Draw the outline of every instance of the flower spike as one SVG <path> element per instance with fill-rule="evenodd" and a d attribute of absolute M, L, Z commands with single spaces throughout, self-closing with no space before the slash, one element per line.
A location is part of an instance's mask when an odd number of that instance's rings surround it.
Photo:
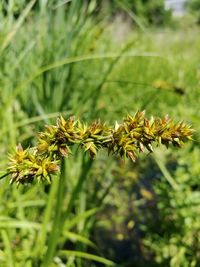
<path fill-rule="evenodd" d="M 68 156 L 72 153 L 70 147 L 77 143 L 87 153 L 94 159 L 100 148 L 107 149 L 109 153 L 117 154 L 122 157 L 126 157 L 134 161 L 138 158 L 138 153 L 148 151 L 153 153 L 153 144 L 157 145 L 165 145 L 167 148 L 170 144 L 176 147 L 181 147 L 187 140 L 191 140 L 194 130 L 189 126 L 183 122 L 176 123 L 171 119 L 166 116 L 162 118 L 153 119 L 153 116 L 150 120 L 146 118 L 144 111 L 136 113 L 134 116 L 129 115 L 120 123 L 116 122 L 114 126 L 110 127 L 98 120 L 90 124 L 89 126 L 71 116 L 67 121 L 61 115 L 57 120 L 57 125 L 48 125 L 43 132 L 39 133 L 38 141 L 36 146 L 31 148 L 23 149 L 21 145 L 17 146 L 15 154 L 10 157 L 8 172 L 11 176 L 11 183 L 15 183 L 19 184 L 30 183 L 35 179 L 39 181 L 51 181 L 51 176 L 59 171 L 61 159 Z"/>

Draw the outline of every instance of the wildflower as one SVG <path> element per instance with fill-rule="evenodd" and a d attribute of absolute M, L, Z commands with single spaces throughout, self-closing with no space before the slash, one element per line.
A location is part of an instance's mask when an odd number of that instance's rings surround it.
<path fill-rule="evenodd" d="M 9 165 L 8 170 L 11 175 L 11 183 L 12 183 L 16 182 L 17 184 L 32 183 L 35 177 L 38 181 L 42 181 L 47 180 L 49 183 L 51 180 L 51 175 L 56 173 L 59 169 L 58 161 L 55 161 L 50 158 L 44 158 L 37 155 L 35 149 L 36 148 L 23 150 L 22 146 L 18 145 L 16 149 L 16 153 L 12 156 L 10 156 L 10 161 Z"/>
<path fill-rule="evenodd" d="M 89 152 L 89 155 L 93 158 L 95 157 L 99 149 L 107 146 L 107 144 L 110 140 L 110 131 L 109 127 L 107 127 L 105 123 L 103 123 L 99 120 L 95 122 L 94 122 L 88 127 L 85 126 L 85 131 L 80 141 L 81 146 L 83 147 L 85 152 Z"/>
<path fill-rule="evenodd" d="M 67 121 L 62 117 L 58 117 L 56 126 L 50 125 L 46 127 L 44 132 L 39 133 L 38 142 L 36 147 L 30 148 L 23 150 L 22 146 L 18 144 L 15 154 L 10 157 L 10 161 L 8 171 L 11 175 L 11 183 L 31 183 L 35 179 L 39 181 L 51 181 L 51 176 L 59 171 L 60 161 L 62 157 L 67 157 L 72 153 L 70 147 L 77 144 L 94 159 L 100 148 L 107 149 L 109 153 L 117 154 L 123 157 L 128 157 L 134 162 L 138 156 L 138 153 L 148 151 L 153 152 L 153 144 L 160 145 L 162 144 L 168 147 L 171 144 L 177 147 L 181 147 L 185 141 L 192 139 L 193 130 L 186 124 L 182 122 L 176 123 L 171 119 L 166 116 L 161 118 L 147 120 L 144 112 L 138 112 L 133 116 L 129 115 L 123 120 L 121 124 L 116 123 L 114 127 L 110 127 L 98 120 L 94 122 L 89 126 L 71 116 Z"/>
<path fill-rule="evenodd" d="M 61 156 L 67 156 L 72 153 L 69 147 L 69 146 L 75 143 L 79 140 L 79 136 L 78 134 L 76 124 L 77 126 L 77 121 L 75 121 L 73 117 L 69 118 L 66 122 L 62 116 L 57 119 L 57 125 L 55 126 L 46 126 L 46 131 L 39 134 L 39 140 L 37 148 L 39 153 L 42 154 L 48 154 L 52 155 L 56 158 L 58 158 Z"/>

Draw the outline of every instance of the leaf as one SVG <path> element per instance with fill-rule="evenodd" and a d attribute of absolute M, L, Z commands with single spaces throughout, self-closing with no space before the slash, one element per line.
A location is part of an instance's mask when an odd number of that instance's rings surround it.
<path fill-rule="evenodd" d="M 11 220 L 4 220 L 0 221 L 0 227 L 1 229 L 12 228 L 13 228 L 32 229 L 30 230 L 34 229 L 40 229 L 41 227 L 39 223 L 31 222 L 32 221 L 27 221 L 23 220 L 25 221 L 14 220 L 10 219 Z"/>
<path fill-rule="evenodd" d="M 63 234 L 63 236 L 69 239 L 73 242 L 77 242 L 77 241 L 89 246 L 94 248 L 97 249 L 96 245 L 91 241 L 85 237 L 75 233 L 67 231 L 66 230 Z"/>
<path fill-rule="evenodd" d="M 16 34 L 20 27 L 23 23 L 25 19 L 34 5 L 36 1 L 37 0 L 32 0 L 26 7 L 18 19 L 16 23 L 11 32 L 9 32 L 4 41 L 0 50 L 2 52 L 9 44 L 12 40 L 15 34 Z"/>
<path fill-rule="evenodd" d="M 65 229 L 69 229 L 68 230 L 70 229 L 77 224 L 80 220 L 85 219 L 89 217 L 90 217 L 95 214 L 98 210 L 97 208 L 93 208 L 93 209 L 88 210 L 85 212 L 75 217 L 71 220 L 66 222 L 65 225 Z"/>
<path fill-rule="evenodd" d="M 105 264 L 107 266 L 114 266 L 115 264 L 115 263 L 102 257 L 101 257 L 91 254 L 79 251 L 66 250 L 62 250 L 58 252 L 59 256 L 63 257 L 65 256 L 70 257 L 68 256 L 73 256 L 81 258 L 90 260 Z"/>

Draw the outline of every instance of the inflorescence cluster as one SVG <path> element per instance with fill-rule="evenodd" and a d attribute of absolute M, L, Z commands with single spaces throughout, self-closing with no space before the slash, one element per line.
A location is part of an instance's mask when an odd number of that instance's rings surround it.
<path fill-rule="evenodd" d="M 77 144 L 94 159 L 100 148 L 107 149 L 108 153 L 118 154 L 122 157 L 124 156 L 129 158 L 133 161 L 135 161 L 139 152 L 143 152 L 147 150 L 151 152 L 153 151 L 152 143 L 158 145 L 162 144 L 168 147 L 169 143 L 180 148 L 185 141 L 192 138 L 193 131 L 191 127 L 182 122 L 176 123 L 167 117 L 155 119 L 152 117 L 149 121 L 145 116 L 145 112 L 137 112 L 134 116 L 128 115 L 121 124 L 116 123 L 114 127 L 110 127 L 98 120 L 89 125 L 87 125 L 73 117 L 66 120 L 62 117 L 58 117 L 56 126 L 50 125 L 46 126 L 45 131 L 39 134 L 37 145 L 31 148 L 23 149 L 21 145 L 18 145 L 15 154 L 10 156 L 10 160 L 8 172 L 11 176 L 11 183 L 15 182 L 18 184 L 29 183 L 36 179 L 39 181 L 51 181 L 51 176 L 59 171 L 61 159 L 68 156 L 72 153 L 70 147 Z"/>

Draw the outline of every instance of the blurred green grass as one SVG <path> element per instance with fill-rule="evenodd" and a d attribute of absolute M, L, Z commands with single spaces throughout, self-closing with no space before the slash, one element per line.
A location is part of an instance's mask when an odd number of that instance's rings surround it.
<path fill-rule="evenodd" d="M 36 133 L 43 128 L 44 124 L 54 122 L 58 114 L 78 116 L 89 121 L 95 118 L 100 118 L 110 122 L 121 119 L 126 113 L 144 109 L 153 116 L 168 114 L 178 120 L 182 119 L 192 124 L 196 131 L 193 142 L 178 152 L 171 149 L 167 152 L 157 150 L 157 158 L 150 157 L 132 165 L 108 158 L 103 152 L 93 164 L 89 165 L 89 160 L 75 151 L 73 156 L 67 160 L 67 173 L 63 183 L 56 176 L 51 186 L 42 184 L 17 188 L 10 186 L 7 179 L 0 181 L 0 266 L 100 266 L 95 261 L 106 266 L 113 265 L 105 257 L 117 262 L 121 266 L 198 266 L 200 262 L 199 249 L 200 245 L 199 202 L 199 131 L 200 76 L 199 53 L 200 47 L 199 28 L 192 27 L 177 30 L 167 29 L 151 29 L 146 33 L 142 33 L 122 20 L 120 24 L 95 16 L 95 6 L 93 1 L 88 5 L 76 0 L 59 6 L 50 1 L 8 1 L 6 7 L 4 1 L 0 6 L 1 31 L 0 38 L 0 88 L 0 115 L 1 127 L 0 131 L 1 171 L 4 172 L 7 165 L 7 155 L 14 150 L 17 143 L 21 143 L 25 146 L 35 143 Z M 61 232 L 57 239 L 50 238 L 59 205 L 62 222 Z M 169 175 L 178 185 L 178 191 L 174 190 L 169 182 Z M 128 255 L 118 257 L 118 249 L 128 250 Z M 130 29 L 122 38 L 119 27 Z M 125 226 L 131 221 L 133 226 L 127 231 Z M 56 254 L 47 251 L 52 245 Z M 121 246 L 122 240 L 127 241 L 128 246 Z M 62 196 L 59 203 L 58 193 L 60 189 Z M 96 241 L 97 249 L 91 241 Z"/>

